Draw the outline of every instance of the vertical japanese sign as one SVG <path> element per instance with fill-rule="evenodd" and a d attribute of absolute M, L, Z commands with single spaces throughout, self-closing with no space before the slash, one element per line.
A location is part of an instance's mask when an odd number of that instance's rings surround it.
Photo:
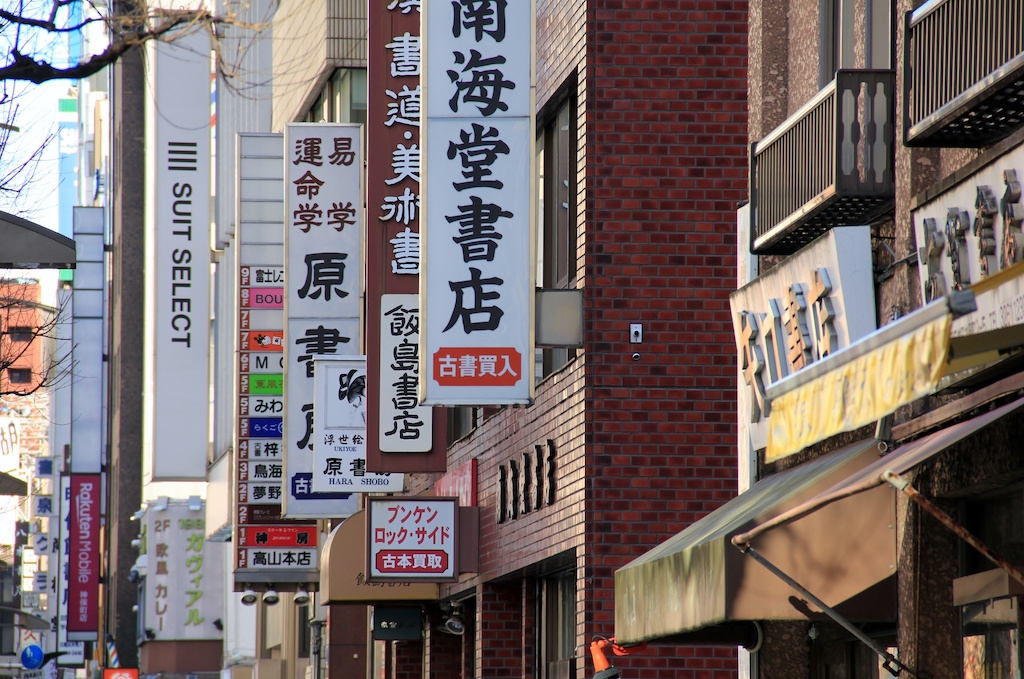
<path fill-rule="evenodd" d="M 220 548 L 208 548 L 205 539 L 204 509 L 194 511 L 185 503 L 172 501 L 161 511 L 150 505 L 146 513 L 146 549 L 147 559 L 145 627 L 154 631 L 157 640 L 216 640 L 223 636 L 213 623 L 222 615 L 223 595 L 222 581 L 224 565 Z"/>
<path fill-rule="evenodd" d="M 149 42 L 147 117 L 153 124 L 147 127 L 147 156 L 151 165 L 147 177 L 147 283 L 144 448 L 147 480 L 205 480 L 209 432 L 209 326 L 211 141 L 210 136 L 210 42 L 205 30 L 176 35 L 175 40 Z"/>
<path fill-rule="evenodd" d="M 444 472 L 446 461 L 446 424 L 443 409 L 419 405 L 419 368 L 420 176 L 421 66 L 420 33 L 421 0 L 396 0 L 368 5 L 368 107 L 367 202 L 369 215 L 366 234 L 367 360 L 371 399 L 367 402 L 367 469 L 384 472 Z"/>
<path fill-rule="evenodd" d="M 360 356 L 315 360 L 314 381 L 315 386 L 314 401 L 315 461 L 313 491 L 345 491 L 358 493 L 375 492 L 400 492 L 404 490 L 404 474 L 366 471 L 366 422 L 367 378 L 365 357 Z"/>
<path fill-rule="evenodd" d="M 284 449 L 285 276 L 284 255 L 285 221 L 285 152 L 283 135 L 247 134 L 238 135 L 237 179 L 238 211 L 236 218 L 239 248 L 238 309 L 239 346 L 237 371 L 239 408 L 236 447 L 234 567 L 236 589 L 260 582 L 316 582 L 316 523 L 288 521 L 281 517 L 285 492 Z M 345 503 L 331 500 L 343 512 L 347 513 Z M 324 499 L 315 508 L 326 511 Z"/>
<path fill-rule="evenodd" d="M 454 498 L 395 498 L 368 497 L 367 502 L 367 532 L 368 548 L 367 581 L 375 582 L 455 581 L 458 576 L 457 558 L 458 532 L 458 500 Z"/>
<path fill-rule="evenodd" d="M 533 330 L 535 270 L 534 201 L 534 14 L 532 2 L 499 0 L 424 0 L 424 108 L 427 114 L 423 141 L 423 267 L 420 291 L 423 322 L 420 395 L 422 403 L 457 405 L 532 403 L 534 382 Z"/>
<path fill-rule="evenodd" d="M 314 358 L 355 354 L 359 352 L 362 266 L 362 151 L 359 125 L 342 124 L 288 124 L 286 133 L 285 286 L 285 423 L 283 437 L 285 484 L 283 511 L 286 518 L 343 518 L 356 511 L 357 498 L 346 491 L 318 492 L 312 483 L 316 466 L 314 450 Z"/>
<path fill-rule="evenodd" d="M 101 476 L 97 474 L 72 474 L 70 478 L 69 546 L 71 567 L 68 583 L 68 608 L 67 635 L 69 640 L 84 641 L 95 641 L 98 637 L 99 621 L 98 617 L 99 603 L 100 555 L 99 547 L 101 492 Z"/>

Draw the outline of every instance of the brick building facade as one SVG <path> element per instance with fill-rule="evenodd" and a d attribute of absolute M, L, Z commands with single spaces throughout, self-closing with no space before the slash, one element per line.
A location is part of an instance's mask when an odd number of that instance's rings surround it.
<path fill-rule="evenodd" d="M 1017 676 L 1024 661 L 1020 643 L 1024 540 L 1021 524 L 1024 471 L 1020 448 L 1023 327 L 1018 308 L 1024 277 L 1019 239 L 1024 126 L 1018 110 L 1024 63 L 1020 3 L 983 0 L 754 0 L 749 7 L 750 206 L 740 211 L 740 256 L 751 269 L 732 296 L 736 350 L 741 359 L 738 444 L 741 474 L 757 481 L 744 494 L 616 573 L 616 634 L 624 641 L 679 642 L 680 637 L 702 634 L 725 641 L 738 629 L 757 633 L 740 656 L 743 677 L 988 678 Z M 935 372 L 897 399 L 888 399 L 924 363 Z M 913 341 L 932 328 L 936 352 Z M 913 349 L 886 362 L 879 358 L 899 344 Z M 993 28 L 1015 36 L 1005 43 L 989 40 Z M 866 275 L 841 282 L 851 264 Z M 809 326 L 801 333 L 798 322 L 805 309 Z M 861 318 L 869 327 L 853 333 Z"/>
<path fill-rule="evenodd" d="M 538 135 L 545 211 L 539 243 L 545 287 L 579 287 L 585 300 L 583 349 L 541 351 L 535 402 L 531 407 L 462 409 L 454 413 L 448 470 L 476 460 L 480 521 L 480 572 L 442 589 L 441 606 L 429 605 L 430 626 L 423 643 L 394 642 L 388 659 L 394 676 L 469 677 L 586 677 L 594 671 L 584 651 L 594 635 L 612 636 L 613 571 L 735 495 L 735 362 L 727 297 L 735 282 L 735 209 L 746 193 L 746 2 L 573 2 L 539 0 L 537 9 Z M 661 648 L 636 658 L 616 660 L 634 676 L 725 677 L 736 672 L 733 649 Z M 436 631 L 454 601 L 468 629 L 461 639 Z M 430 490 L 439 475 L 415 475 L 407 489 L 412 494 Z M 642 325 L 642 342 L 630 343 L 631 324 Z"/>

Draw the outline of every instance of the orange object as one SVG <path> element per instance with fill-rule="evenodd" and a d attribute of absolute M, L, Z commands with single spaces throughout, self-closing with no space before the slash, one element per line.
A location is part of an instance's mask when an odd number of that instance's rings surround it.
<path fill-rule="evenodd" d="M 600 637 L 596 637 L 592 642 L 590 646 L 590 650 L 595 668 L 595 673 L 612 667 L 605 654 L 605 649 L 610 649 L 615 655 L 622 656 L 632 655 L 646 650 L 647 646 L 646 642 L 640 644 L 624 646 L 616 644 L 614 637 L 610 639 Z"/>

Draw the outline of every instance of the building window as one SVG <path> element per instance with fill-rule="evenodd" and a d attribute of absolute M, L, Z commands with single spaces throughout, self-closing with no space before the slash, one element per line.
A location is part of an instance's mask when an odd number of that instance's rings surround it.
<path fill-rule="evenodd" d="M 344 69 L 337 69 L 324 86 L 311 107 L 306 117 L 306 122 L 332 122 L 365 124 L 367 119 L 367 82 L 365 69 Z"/>
<path fill-rule="evenodd" d="M 9 368 L 7 371 L 8 379 L 11 384 L 30 384 L 32 381 L 32 371 L 29 369 L 21 369 Z"/>
<path fill-rule="evenodd" d="M 9 327 L 7 334 L 9 340 L 13 342 L 31 342 L 33 338 L 33 330 L 29 327 Z"/>
<path fill-rule="evenodd" d="M 574 679 L 575 663 L 574 659 L 577 635 L 576 614 L 576 582 L 574 572 L 569 571 L 541 579 L 538 583 L 538 610 L 537 619 L 539 623 L 538 646 L 539 646 L 537 679 Z"/>
<path fill-rule="evenodd" d="M 820 6 L 820 68 L 819 87 L 824 87 L 832 81 L 837 70 L 859 68 L 856 40 L 863 39 L 863 67 L 870 69 L 892 69 L 895 45 L 893 38 L 894 17 L 892 0 L 866 0 L 860 13 L 856 9 L 858 0 L 822 0 Z M 860 26 L 857 21 L 864 21 Z"/>
<path fill-rule="evenodd" d="M 538 210 L 537 217 L 538 239 L 537 286 L 544 289 L 575 288 L 577 276 L 576 171 L 577 148 L 576 105 L 574 96 L 568 96 L 544 121 L 538 132 L 536 147 Z M 537 380 L 541 379 L 559 369 L 575 356 L 575 350 L 562 348 L 537 349 Z"/>
<path fill-rule="evenodd" d="M 1017 609 L 1021 602 L 1020 596 L 979 601 L 961 607 L 963 674 L 964 679 L 1002 679 L 1019 675 L 1017 646 L 1020 642 Z M 1019 489 L 1011 493 L 965 502 L 963 513 L 965 527 L 993 550 L 1012 563 L 1019 564 L 1024 557 L 1024 494 Z M 971 575 L 994 569 L 994 565 L 972 548 L 961 542 L 961 571 L 963 575 Z"/>
<path fill-rule="evenodd" d="M 463 406 L 461 407 L 450 407 L 446 408 L 447 424 L 447 445 L 450 446 L 455 442 L 471 433 L 477 426 L 477 409 L 469 406 Z"/>

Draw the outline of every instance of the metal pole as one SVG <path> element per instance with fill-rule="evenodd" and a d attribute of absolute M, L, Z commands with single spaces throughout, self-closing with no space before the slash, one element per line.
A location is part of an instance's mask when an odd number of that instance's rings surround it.
<path fill-rule="evenodd" d="M 321 679 L 321 655 L 323 622 L 314 620 L 311 624 L 311 646 L 310 653 L 313 666 L 312 679 Z"/>
<path fill-rule="evenodd" d="M 959 537 L 1007 573 L 1020 584 L 1024 586 L 1024 572 L 1007 561 L 992 550 L 983 542 L 968 531 L 951 517 L 925 497 L 904 478 L 890 469 L 882 473 L 881 478 L 902 492 Z"/>
<path fill-rule="evenodd" d="M 830 607 L 784 572 L 761 555 L 752 546 L 739 547 L 744 554 L 749 555 L 773 574 L 805 597 L 829 617 L 867 646 L 884 660 L 883 667 L 891 674 L 898 674 L 904 670 L 911 674 L 916 676 L 915 672 L 879 646 L 874 641 L 836 611 Z"/>

